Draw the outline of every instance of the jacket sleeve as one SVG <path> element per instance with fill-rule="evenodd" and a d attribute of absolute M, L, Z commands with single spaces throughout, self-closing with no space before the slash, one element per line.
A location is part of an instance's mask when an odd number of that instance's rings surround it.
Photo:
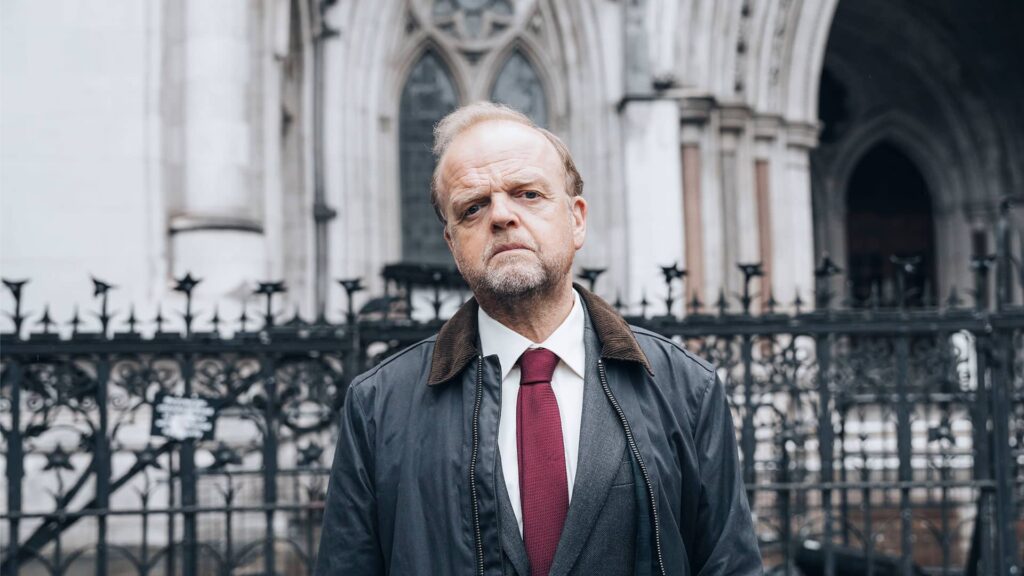
<path fill-rule="evenodd" d="M 715 375 L 703 396 L 695 433 L 695 440 L 700 466 L 700 494 L 698 512 L 698 534 L 691 560 L 694 574 L 701 576 L 714 576 L 763 574 L 763 567 L 739 464 L 735 432 L 723 385 Z"/>
<path fill-rule="evenodd" d="M 358 386 L 359 379 L 348 388 L 342 412 L 338 440 L 330 477 L 315 573 L 316 576 L 381 575 L 385 574 L 377 523 L 377 507 L 374 480 L 374 442 L 375 426 L 364 405 L 367 389 Z"/>

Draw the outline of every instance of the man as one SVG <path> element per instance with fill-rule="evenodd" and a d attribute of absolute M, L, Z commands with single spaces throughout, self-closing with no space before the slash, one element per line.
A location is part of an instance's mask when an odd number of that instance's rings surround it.
<path fill-rule="evenodd" d="M 435 152 L 439 157 L 431 192 L 450 251 L 474 295 L 436 335 L 396 355 L 356 379 L 348 390 L 328 493 L 317 568 L 317 574 L 515 574 L 523 576 L 574 574 L 716 575 L 761 573 L 761 563 L 738 465 L 733 426 L 722 386 L 711 367 L 661 336 L 628 325 L 610 306 L 572 281 L 572 259 L 586 236 L 587 203 L 582 197 L 582 181 L 564 144 L 521 114 L 496 104 L 478 103 L 454 111 L 435 128 Z"/>

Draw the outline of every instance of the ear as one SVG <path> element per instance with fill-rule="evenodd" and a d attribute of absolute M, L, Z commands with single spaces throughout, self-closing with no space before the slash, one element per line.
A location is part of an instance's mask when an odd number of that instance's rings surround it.
<path fill-rule="evenodd" d="M 443 227 L 443 236 L 446 243 L 448 247 L 450 252 L 454 254 L 453 241 L 448 224 L 446 223 Z"/>
<path fill-rule="evenodd" d="M 576 250 L 581 249 L 584 243 L 586 235 L 587 202 L 582 196 L 575 196 L 571 198 L 569 206 L 573 233 L 574 246 Z"/>

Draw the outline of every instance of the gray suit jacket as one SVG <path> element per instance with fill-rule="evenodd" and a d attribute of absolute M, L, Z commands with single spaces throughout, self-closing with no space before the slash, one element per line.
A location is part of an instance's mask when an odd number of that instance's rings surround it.
<path fill-rule="evenodd" d="M 566 520 L 551 569 L 551 575 L 609 575 L 632 574 L 635 562 L 637 509 L 636 503 L 637 489 L 642 483 L 637 481 L 623 429 L 601 387 L 594 359 L 599 356 L 599 342 L 587 316 L 584 333 L 587 366 L 584 378 L 584 393 L 578 464 L 573 493 Z M 496 476 L 498 484 L 499 511 L 505 575 L 529 576 L 529 562 L 504 481 L 500 457 Z"/>

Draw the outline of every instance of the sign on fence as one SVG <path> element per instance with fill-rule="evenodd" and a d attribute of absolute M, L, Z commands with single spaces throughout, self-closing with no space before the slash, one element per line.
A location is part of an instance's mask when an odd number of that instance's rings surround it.
<path fill-rule="evenodd" d="M 176 441 L 195 440 L 209 440 L 213 438 L 216 412 L 215 400 L 195 395 L 188 397 L 176 396 L 161 392 L 156 395 L 154 403 L 154 411 L 151 430 L 151 435 L 165 437 Z"/>

